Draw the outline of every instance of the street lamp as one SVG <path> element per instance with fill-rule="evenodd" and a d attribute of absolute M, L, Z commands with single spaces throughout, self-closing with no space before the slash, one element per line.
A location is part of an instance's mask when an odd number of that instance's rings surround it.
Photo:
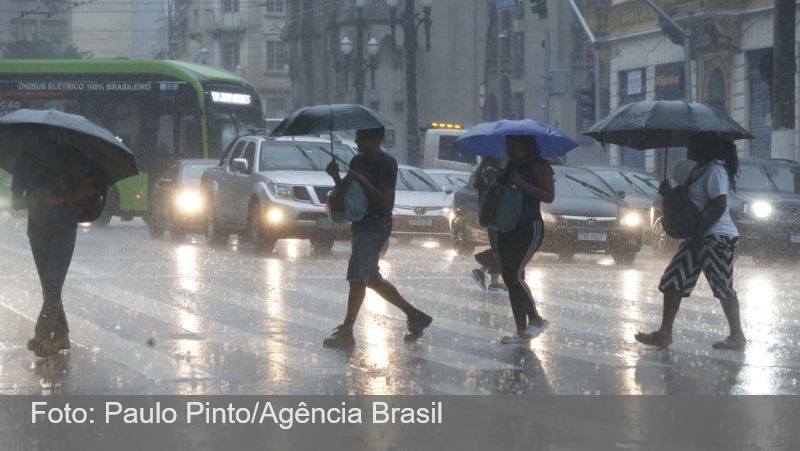
<path fill-rule="evenodd" d="M 347 75 L 351 69 L 354 73 L 356 94 L 356 103 L 363 104 L 365 84 L 364 79 L 366 71 L 369 70 L 371 75 L 371 86 L 374 91 L 375 87 L 375 71 L 377 63 L 375 58 L 380 50 L 380 45 L 376 38 L 370 38 L 366 46 L 367 48 L 368 58 L 358 57 L 360 56 L 351 57 L 354 47 L 357 51 L 357 55 L 364 52 L 359 52 L 357 46 L 355 46 L 348 36 L 344 36 L 340 42 L 340 48 L 345 60 L 345 83 L 349 85 L 349 78 Z"/>
<path fill-rule="evenodd" d="M 422 0 L 422 17 L 416 10 L 415 0 L 405 0 L 403 13 L 398 13 L 399 0 L 385 0 L 387 5 L 390 9 L 390 25 L 393 42 L 396 42 L 396 25 L 402 25 L 404 37 L 404 48 L 406 64 L 406 94 L 407 98 L 406 121 L 407 155 L 407 163 L 411 165 L 419 165 L 421 155 L 419 150 L 420 144 L 418 127 L 417 82 L 417 54 L 418 48 L 417 35 L 419 26 L 424 25 L 426 49 L 429 53 L 431 46 L 430 32 L 432 24 L 431 15 L 433 0 Z"/>

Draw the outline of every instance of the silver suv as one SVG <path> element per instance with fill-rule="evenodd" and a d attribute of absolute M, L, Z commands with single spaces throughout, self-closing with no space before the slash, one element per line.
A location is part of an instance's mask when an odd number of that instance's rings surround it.
<path fill-rule="evenodd" d="M 333 189 L 333 181 L 325 172 L 325 168 L 332 159 L 336 160 L 343 171 L 347 171 L 349 163 L 356 153 L 352 148 L 339 142 L 313 137 L 273 138 L 260 135 L 249 135 L 238 138 L 230 145 L 217 166 L 206 170 L 202 177 L 201 185 L 208 202 L 207 241 L 214 246 L 227 244 L 230 234 L 235 234 L 250 242 L 259 250 L 271 252 L 279 238 L 309 239 L 315 251 L 329 251 L 335 240 L 347 240 L 350 236 L 348 224 L 337 224 L 328 219 L 325 208 L 328 192 Z"/>

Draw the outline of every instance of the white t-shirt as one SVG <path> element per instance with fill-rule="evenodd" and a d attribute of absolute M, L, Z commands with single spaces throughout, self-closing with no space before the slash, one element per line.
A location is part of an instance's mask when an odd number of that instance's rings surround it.
<path fill-rule="evenodd" d="M 701 167 L 696 167 L 692 172 L 690 178 L 695 181 L 689 186 L 689 197 L 696 207 L 701 211 L 705 208 L 709 201 L 723 195 L 730 196 L 730 184 L 727 172 L 722 162 L 717 159 L 705 166 Z M 717 235 L 733 237 L 738 237 L 739 233 L 731 218 L 729 205 L 731 200 L 728 200 L 725 210 L 719 220 L 710 228 L 705 233 L 706 236 L 711 235 Z"/>

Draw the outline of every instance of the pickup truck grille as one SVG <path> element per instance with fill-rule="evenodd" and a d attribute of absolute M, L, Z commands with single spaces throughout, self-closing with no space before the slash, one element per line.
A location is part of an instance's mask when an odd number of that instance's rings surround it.
<path fill-rule="evenodd" d="M 293 186 L 292 189 L 295 200 L 302 201 L 311 202 L 310 194 L 306 186 Z"/>
<path fill-rule="evenodd" d="M 334 187 L 332 186 L 315 186 L 314 189 L 317 197 L 321 204 L 322 203 L 326 203 L 327 201 L 328 196 L 328 192 L 334 189 Z"/>

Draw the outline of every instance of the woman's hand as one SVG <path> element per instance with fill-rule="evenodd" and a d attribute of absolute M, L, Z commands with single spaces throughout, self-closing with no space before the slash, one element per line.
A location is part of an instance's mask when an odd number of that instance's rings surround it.
<path fill-rule="evenodd" d="M 664 180 L 661 184 L 659 188 L 659 193 L 663 196 L 672 189 L 668 180 Z"/>
<path fill-rule="evenodd" d="M 517 186 L 518 187 L 524 187 L 527 183 L 515 168 L 511 174 L 509 179 L 510 183 Z"/>

